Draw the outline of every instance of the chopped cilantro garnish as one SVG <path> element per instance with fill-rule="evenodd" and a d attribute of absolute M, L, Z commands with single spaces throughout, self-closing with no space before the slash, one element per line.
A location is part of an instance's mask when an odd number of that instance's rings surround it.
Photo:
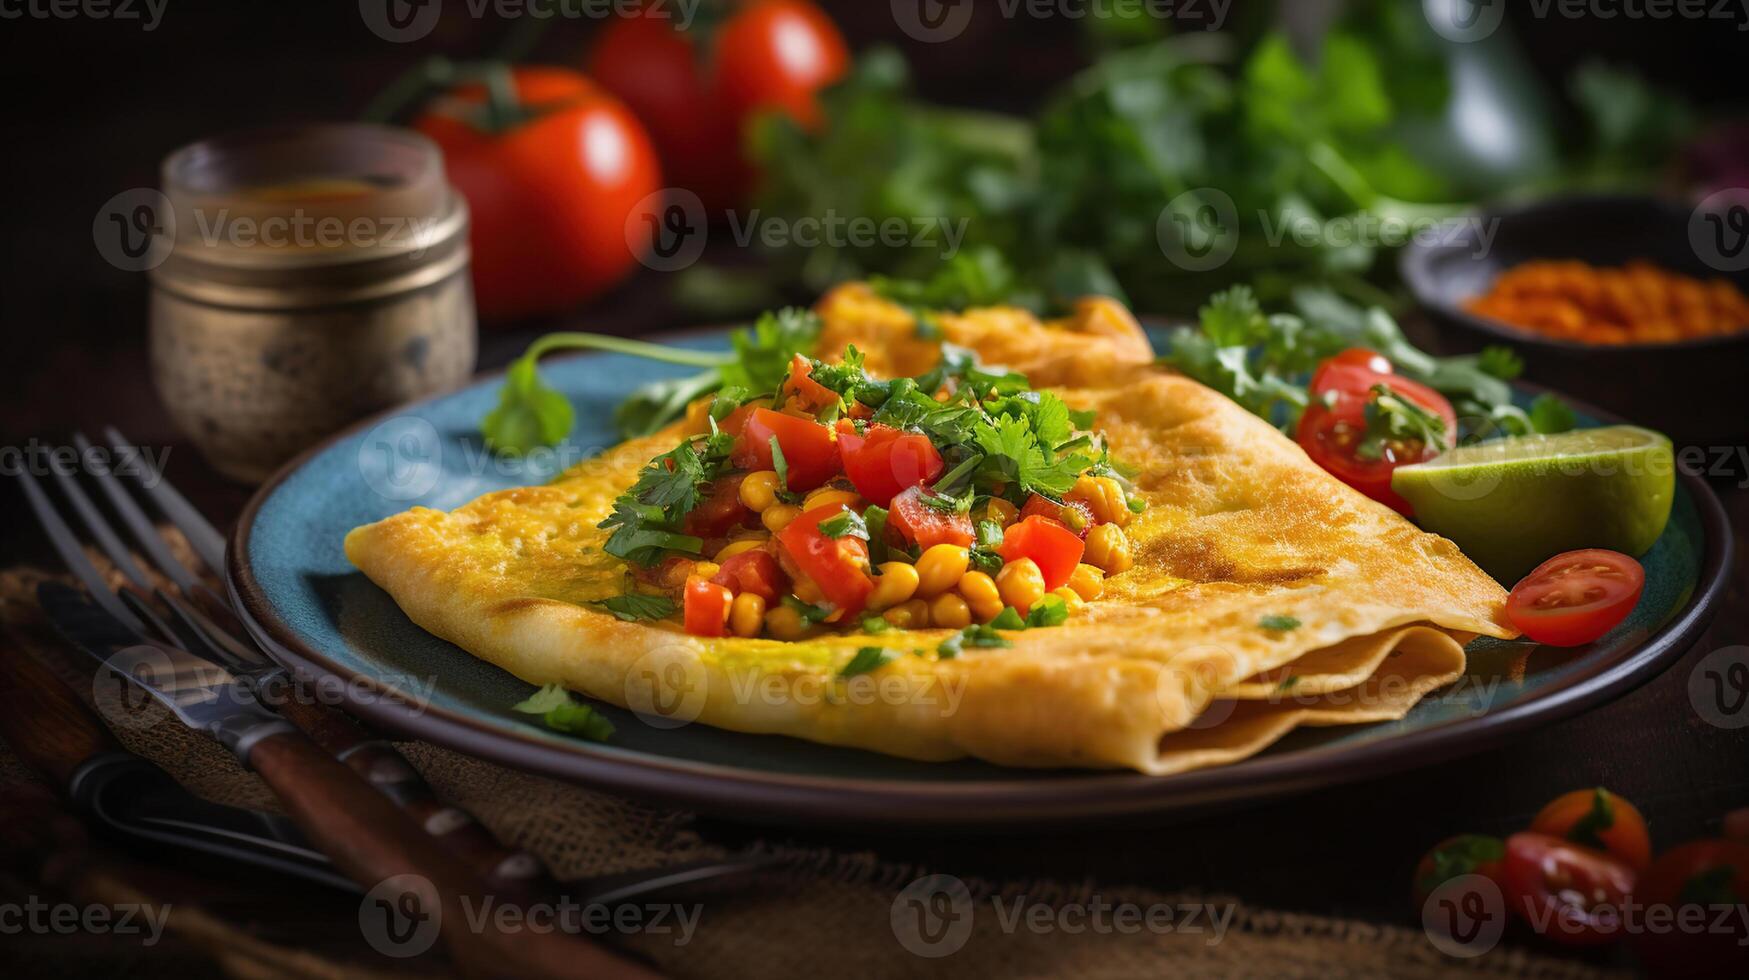
<path fill-rule="evenodd" d="M 878 569 L 879 565 L 887 560 L 888 552 L 885 536 L 888 513 L 886 509 L 876 505 L 871 505 L 865 508 L 862 517 L 867 534 L 871 567 Z"/>
<path fill-rule="evenodd" d="M 1354 455 L 1362 461 L 1379 461 L 1388 443 L 1415 444 L 1428 447 L 1444 447 L 1446 443 L 1446 423 L 1439 414 L 1400 394 L 1383 383 L 1372 386 L 1372 398 L 1364 408 L 1366 427 L 1365 436 L 1355 448 Z"/>
<path fill-rule="evenodd" d="M 666 618 L 676 611 L 676 603 L 666 596 L 631 593 L 589 603 L 602 609 L 625 621 Z"/>
<path fill-rule="evenodd" d="M 596 741 L 605 741 L 614 733 L 614 726 L 592 707 L 576 702 L 565 688 L 557 684 L 549 684 L 512 708 L 517 712 L 540 715 L 544 725 L 550 729 Z"/>
<path fill-rule="evenodd" d="M 828 537 L 836 539 L 848 536 L 859 538 L 865 541 L 869 540 L 870 533 L 862 517 L 846 506 L 833 516 L 818 522 L 817 528 Z"/>
<path fill-rule="evenodd" d="M 1303 624 L 1295 617 L 1284 615 L 1266 615 L 1260 619 L 1259 624 L 1261 628 L 1274 632 L 1286 632 L 1296 629 Z"/>
<path fill-rule="evenodd" d="M 777 494 L 779 498 L 787 502 L 794 502 L 800 499 L 798 494 L 793 493 L 789 488 L 789 471 L 787 461 L 778 439 L 775 434 L 768 439 L 774 468 L 778 481 Z"/>
<path fill-rule="evenodd" d="M 704 545 L 700 538 L 682 533 L 685 516 L 697 503 L 701 486 L 717 476 L 726 460 L 727 447 L 707 440 L 702 452 L 691 439 L 671 451 L 656 457 L 645 467 L 632 487 L 615 500 L 613 512 L 598 525 L 613 532 L 602 547 L 611 555 L 642 565 L 653 565 L 668 553 L 698 554 Z"/>
<path fill-rule="evenodd" d="M 784 595 L 781 601 L 784 605 L 796 611 L 805 623 L 812 624 L 823 621 L 834 611 L 832 606 L 810 604 L 792 595 Z"/>
<path fill-rule="evenodd" d="M 1013 606 L 1006 606 L 988 625 L 995 629 L 1020 630 L 1027 628 L 1027 622 Z"/>
<path fill-rule="evenodd" d="M 936 650 L 939 659 L 953 659 L 967 646 L 978 648 L 1005 648 L 1012 647 L 1012 642 L 1000 635 L 993 624 L 974 624 L 966 627 L 943 640 Z"/>
<path fill-rule="evenodd" d="M 1025 622 L 1026 627 L 1051 627 L 1063 625 L 1068 616 L 1067 603 L 1059 596 L 1047 594 L 1035 601 L 1029 610 Z"/>
<path fill-rule="evenodd" d="M 839 677 L 849 677 L 871 672 L 880 668 L 897 657 L 893 652 L 877 646 L 867 646 L 858 649 L 854 656 L 837 672 Z"/>
<path fill-rule="evenodd" d="M 879 616 L 869 616 L 862 618 L 860 625 L 863 632 L 873 634 L 885 632 L 891 628 L 891 623 Z"/>

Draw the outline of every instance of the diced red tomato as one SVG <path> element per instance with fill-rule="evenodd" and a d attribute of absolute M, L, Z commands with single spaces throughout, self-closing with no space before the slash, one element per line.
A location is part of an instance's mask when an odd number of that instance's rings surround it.
<path fill-rule="evenodd" d="M 684 628 L 687 633 L 698 636 L 719 637 L 727 634 L 727 620 L 733 597 L 728 587 L 695 576 L 688 578 L 684 588 L 683 607 Z"/>
<path fill-rule="evenodd" d="M 778 541 L 798 571 L 816 583 L 827 600 L 847 617 L 855 616 L 863 609 L 874 586 L 868 572 L 869 559 L 866 541 L 850 535 L 834 538 L 819 530 L 819 524 L 841 512 L 842 505 L 834 504 L 815 508 L 799 515 L 778 534 Z"/>
<path fill-rule="evenodd" d="M 1630 556 L 1603 549 L 1583 549 L 1557 555 L 1536 568 L 1510 591 L 1506 611 L 1509 620 L 1530 639 L 1553 646 L 1575 646 L 1595 641 L 1624 620 L 1637 604 L 1644 587 L 1644 568 Z"/>
<path fill-rule="evenodd" d="M 684 533 L 704 538 L 720 538 L 736 527 L 743 525 L 753 517 L 753 512 L 742 503 L 739 497 L 739 488 L 746 474 L 735 474 L 719 478 L 708 485 L 698 504 L 686 514 L 683 526 Z"/>
<path fill-rule="evenodd" d="M 1071 500 L 1059 503 L 1034 493 L 1020 512 L 1021 519 L 1036 516 L 1047 518 L 1063 524 L 1080 537 L 1085 538 L 1095 524 L 1091 508 L 1085 501 Z"/>
<path fill-rule="evenodd" d="M 914 486 L 892 498 L 889 510 L 888 527 L 896 531 L 908 542 L 924 549 L 942 543 L 969 547 L 974 542 L 974 531 L 969 515 L 931 506 L 925 501 L 930 492 L 920 486 Z"/>
<path fill-rule="evenodd" d="M 838 422 L 838 447 L 844 471 L 863 498 L 873 504 L 886 508 L 901 491 L 933 481 L 941 473 L 944 463 L 939 453 L 926 436 L 881 425 L 869 425 L 861 435 L 847 419 Z"/>
<path fill-rule="evenodd" d="M 1084 542 L 1072 531 L 1058 521 L 1035 515 L 1021 520 L 1005 529 L 1003 542 L 998 550 L 1005 562 L 1029 557 L 1041 569 L 1047 591 L 1067 584 L 1084 551 Z"/>
<path fill-rule="evenodd" d="M 794 399 L 808 412 L 817 412 L 838 403 L 840 399 L 837 393 L 813 380 L 811 376 L 812 362 L 805 356 L 798 353 L 792 359 L 788 374 L 779 391 L 780 404 L 786 399 Z"/>
<path fill-rule="evenodd" d="M 726 586 L 734 593 L 749 592 L 761 596 L 768 604 L 777 602 L 788 591 L 789 581 L 771 552 L 755 549 L 734 555 L 723 561 L 720 569 L 710 581 Z"/>
<path fill-rule="evenodd" d="M 732 462 L 740 468 L 750 470 L 769 470 L 775 468 L 769 440 L 775 435 L 788 467 L 788 489 L 799 493 L 814 489 L 836 476 L 840 469 L 840 460 L 831 429 L 810 419 L 785 414 L 766 408 L 756 408 L 749 416 L 731 454 Z"/>
<path fill-rule="evenodd" d="M 1409 503 L 1391 489 L 1391 476 L 1396 468 L 1428 460 L 1456 445 L 1457 428 L 1455 412 L 1447 399 L 1430 387 L 1392 373 L 1379 372 L 1365 363 L 1371 352 L 1355 349 L 1326 360 L 1314 373 L 1309 390 L 1311 403 L 1301 416 L 1295 439 L 1314 461 L 1348 485 L 1406 515 L 1411 514 Z M 1433 413 L 1444 422 L 1444 436 L 1438 443 L 1386 441 L 1378 459 L 1363 459 L 1356 454 L 1367 433 L 1366 407 L 1378 399 L 1373 389 L 1379 385 Z"/>
<path fill-rule="evenodd" d="M 1636 888 L 1634 871 L 1615 859 L 1560 838 L 1538 833 L 1522 832 L 1508 837 L 1500 877 L 1510 909 L 1545 937 L 1567 945 L 1593 945 L 1614 940 L 1623 930 L 1624 903 Z"/>

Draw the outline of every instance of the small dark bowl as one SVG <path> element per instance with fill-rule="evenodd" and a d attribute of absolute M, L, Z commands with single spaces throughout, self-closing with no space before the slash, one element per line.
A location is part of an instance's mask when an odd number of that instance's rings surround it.
<path fill-rule="evenodd" d="M 1402 277 L 1439 330 L 1439 343 L 1449 353 L 1471 352 L 1490 345 L 1509 345 L 1524 357 L 1527 380 L 1575 395 L 1642 425 L 1662 431 L 1679 444 L 1708 445 L 1739 444 L 1749 433 L 1749 332 L 1692 341 L 1620 345 L 1591 345 L 1547 338 L 1464 310 L 1464 302 L 1486 292 L 1500 272 L 1531 259 L 1574 259 L 1601 266 L 1617 266 L 1638 258 L 1702 280 L 1724 277 L 1749 292 L 1749 273 L 1723 273 L 1703 262 L 1689 242 L 1690 206 L 1649 197 L 1576 196 L 1551 199 L 1518 208 L 1480 214 L 1484 227 L 1495 221 L 1492 242 L 1484 244 L 1475 222 L 1434 242 L 1414 242 L 1403 251 L 1400 262 Z"/>

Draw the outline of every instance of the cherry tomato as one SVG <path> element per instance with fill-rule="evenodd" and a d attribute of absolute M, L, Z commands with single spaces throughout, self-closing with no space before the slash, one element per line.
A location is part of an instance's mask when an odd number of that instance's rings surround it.
<path fill-rule="evenodd" d="M 758 112 L 778 109 L 810 128 L 820 121 L 815 92 L 842 76 L 850 63 L 844 39 L 828 17 L 807 0 L 756 0 L 743 4 L 710 35 L 694 30 L 679 30 L 661 6 L 615 20 L 602 29 L 588 59 L 588 74 L 631 106 L 649 128 L 673 183 L 695 191 L 710 210 L 739 206 L 751 188 L 756 174 L 744 151 L 747 124 Z"/>
<path fill-rule="evenodd" d="M 724 536 L 731 530 L 749 522 L 754 515 L 740 500 L 739 489 L 746 474 L 736 474 L 719 478 L 705 487 L 697 505 L 686 514 L 683 526 L 684 533 L 704 538 L 716 538 Z"/>
<path fill-rule="evenodd" d="M 1509 907 L 1541 935 L 1567 945 L 1592 945 L 1612 941 L 1622 932 L 1624 902 L 1635 890 L 1635 872 L 1615 859 L 1557 837 L 1539 833 L 1522 832 L 1507 838 L 1500 879 Z"/>
<path fill-rule="evenodd" d="M 1096 524 L 1091 508 L 1085 501 L 1071 500 L 1059 503 L 1034 493 L 1020 512 L 1021 519 L 1034 516 L 1045 517 L 1062 524 L 1083 539 Z"/>
<path fill-rule="evenodd" d="M 1647 973 L 1653 977 L 1710 978 L 1749 975 L 1749 929 L 1745 925 L 1749 895 L 1749 845 L 1728 840 L 1702 840 L 1681 845 L 1663 853 L 1640 879 L 1638 899 L 1646 909 L 1646 924 L 1634 941 Z"/>
<path fill-rule="evenodd" d="M 1529 827 L 1531 831 L 1564 838 L 1587 847 L 1610 854 L 1638 872 L 1647 868 L 1651 858 L 1650 838 L 1642 815 L 1630 802 L 1600 787 L 1569 792 L 1553 800 L 1540 811 Z"/>
<path fill-rule="evenodd" d="M 723 561 L 719 570 L 710 581 L 727 587 L 734 593 L 748 592 L 759 595 L 769 604 L 778 602 L 787 591 L 789 582 L 774 556 L 766 550 L 755 549 L 736 554 Z"/>
<path fill-rule="evenodd" d="M 1012 524 L 1005 530 L 1003 542 L 998 550 L 1005 562 L 1029 557 L 1037 564 L 1043 576 L 1046 589 L 1053 590 L 1066 584 L 1084 552 L 1084 542 L 1072 531 L 1058 521 L 1039 516 L 1031 516 Z"/>
<path fill-rule="evenodd" d="M 974 542 L 974 531 L 969 515 L 932 506 L 925 501 L 931 494 L 921 486 L 913 486 L 891 499 L 888 527 L 898 532 L 906 541 L 923 549 L 943 543 L 969 547 Z"/>
<path fill-rule="evenodd" d="M 827 600 L 847 617 L 853 617 L 863 609 L 875 585 L 868 573 L 869 561 L 866 541 L 850 535 L 834 538 L 819 530 L 819 524 L 841 512 L 843 506 L 835 504 L 815 508 L 799 515 L 778 534 L 780 544 L 797 570 L 816 583 Z"/>
<path fill-rule="evenodd" d="M 1504 843 L 1497 837 L 1475 834 L 1460 834 L 1442 841 L 1423 856 L 1415 869 L 1413 887 L 1416 909 L 1420 910 L 1432 892 L 1451 879 L 1470 874 L 1479 874 L 1498 881 L 1504 854 Z"/>
<path fill-rule="evenodd" d="M 1444 397 L 1424 384 L 1357 363 L 1356 351 L 1349 351 L 1323 362 L 1314 374 L 1309 390 L 1311 401 L 1297 425 L 1296 440 L 1316 463 L 1358 491 L 1407 515 L 1412 512 L 1408 502 L 1390 488 L 1391 475 L 1396 468 L 1433 458 L 1456 444 L 1457 429 L 1455 411 Z M 1443 437 L 1435 444 L 1422 440 L 1385 440 L 1377 447 L 1378 459 L 1360 457 L 1367 435 L 1366 407 L 1379 397 L 1373 390 L 1380 384 L 1407 401 L 1439 416 L 1444 425 Z"/>
<path fill-rule="evenodd" d="M 642 203 L 664 185 L 653 146 L 639 121 L 622 103 L 578 74 L 552 68 L 519 68 L 512 71 L 520 109 L 536 108 L 532 119 L 520 115 L 503 130 L 491 130 L 480 85 L 465 86 L 437 102 L 413 125 L 441 147 L 449 180 L 468 200 L 471 216 L 470 246 L 474 289 L 480 314 L 490 319 L 569 310 L 622 280 L 639 263 L 624 234 L 628 221 L 656 220 L 656 207 Z"/>
<path fill-rule="evenodd" d="M 1575 646 L 1595 641 L 1624 620 L 1635 607 L 1644 588 L 1644 572 L 1641 564 L 1626 555 L 1602 549 L 1583 549 L 1557 555 L 1537 567 L 1510 591 L 1506 610 L 1508 618 L 1529 639 L 1552 646 Z"/>
<path fill-rule="evenodd" d="M 1720 832 L 1723 837 L 1744 843 L 1749 845 L 1749 808 L 1740 808 L 1726 814 L 1722 821 Z"/>
<path fill-rule="evenodd" d="M 683 607 L 684 630 L 691 635 L 711 637 L 720 637 L 727 634 L 727 618 L 733 597 L 729 589 L 722 585 L 694 576 L 688 578 L 684 588 Z"/>
<path fill-rule="evenodd" d="M 1383 355 L 1366 348 L 1349 348 L 1325 360 L 1323 365 L 1342 365 L 1362 367 L 1378 374 L 1386 375 L 1394 373 L 1393 365 Z"/>
<path fill-rule="evenodd" d="M 795 492 L 805 492 L 819 487 L 840 472 L 840 459 L 831 428 L 809 419 L 782 413 L 766 408 L 756 408 L 748 416 L 731 454 L 731 460 L 739 467 L 750 470 L 769 470 L 775 468 L 770 442 L 774 435 L 783 453 L 787 468 L 788 489 Z"/>
<path fill-rule="evenodd" d="M 869 425 L 861 435 L 847 419 L 838 423 L 838 447 L 845 473 L 864 499 L 875 505 L 886 507 L 903 491 L 933 481 L 941 472 L 944 465 L 941 456 L 926 436 L 881 425 Z"/>
<path fill-rule="evenodd" d="M 811 378 L 812 362 L 805 356 L 798 353 L 793 358 L 787 375 L 779 391 L 779 402 L 790 399 L 798 402 L 805 411 L 816 412 L 837 404 L 841 399 L 837 393 Z"/>

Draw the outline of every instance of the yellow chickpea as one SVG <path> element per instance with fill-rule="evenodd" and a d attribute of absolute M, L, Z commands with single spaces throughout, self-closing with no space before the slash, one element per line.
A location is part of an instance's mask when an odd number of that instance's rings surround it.
<path fill-rule="evenodd" d="M 803 621 L 799 613 L 787 606 L 781 604 L 767 610 L 764 615 L 764 624 L 766 632 L 775 639 L 791 641 L 801 638 L 808 631 L 808 624 Z"/>
<path fill-rule="evenodd" d="M 1016 521 L 1019 511 L 1013 504 L 1002 498 L 992 497 L 986 503 L 983 519 L 994 522 L 1004 529 Z"/>
<path fill-rule="evenodd" d="M 980 622 L 987 622 L 999 615 L 1005 604 L 993 579 L 985 572 L 973 570 L 965 573 L 961 578 L 957 586 L 957 591 L 965 600 L 974 617 Z"/>
<path fill-rule="evenodd" d="M 690 574 L 708 580 L 720 571 L 720 565 L 713 561 L 700 561 L 695 563 Z"/>
<path fill-rule="evenodd" d="M 966 547 L 949 544 L 937 544 L 924 551 L 916 563 L 916 571 L 919 578 L 917 594 L 924 598 L 930 598 L 940 594 L 953 587 L 967 571 L 969 560 L 969 551 Z"/>
<path fill-rule="evenodd" d="M 917 592 L 919 581 L 918 571 L 911 565 L 896 561 L 888 561 L 879 566 L 881 574 L 874 579 L 875 587 L 868 600 L 868 608 L 877 612 L 895 607 L 907 601 Z"/>
<path fill-rule="evenodd" d="M 795 505 L 783 504 L 774 504 L 761 511 L 761 521 L 768 531 L 774 534 L 779 533 L 802 513 L 801 508 Z"/>
<path fill-rule="evenodd" d="M 1127 496 L 1121 484 L 1113 478 L 1081 475 L 1065 498 L 1080 501 L 1087 504 L 1096 522 L 1116 524 L 1120 527 L 1127 525 L 1133 515 L 1128 506 Z"/>
<path fill-rule="evenodd" d="M 1050 594 L 1060 597 L 1064 601 L 1066 609 L 1072 614 L 1084 608 L 1086 604 L 1082 597 L 1069 586 L 1063 586 L 1052 590 Z"/>
<path fill-rule="evenodd" d="M 1068 581 L 1068 587 L 1077 593 L 1080 598 L 1086 601 L 1093 601 L 1102 595 L 1104 587 L 1104 573 L 1100 568 L 1082 562 L 1076 566 Z"/>
<path fill-rule="evenodd" d="M 738 637 L 758 637 L 764 623 L 766 604 L 762 596 L 751 592 L 743 592 L 735 597 L 730 607 L 729 622 L 731 631 Z"/>
<path fill-rule="evenodd" d="M 1013 606 L 1023 613 L 1046 592 L 1042 571 L 1034 561 L 1027 557 L 1005 563 L 994 580 L 1004 604 Z"/>
<path fill-rule="evenodd" d="M 1116 524 L 1100 524 L 1092 530 L 1087 537 L 1084 558 L 1086 562 L 1103 570 L 1106 575 L 1116 575 L 1130 568 L 1133 563 L 1129 542 L 1126 535 Z"/>
<path fill-rule="evenodd" d="M 946 592 L 932 599 L 929 605 L 929 620 L 936 627 L 952 629 L 960 629 L 970 624 L 972 619 L 971 609 L 965 599 L 953 592 Z"/>
<path fill-rule="evenodd" d="M 928 604 L 923 600 L 914 598 L 885 611 L 882 615 L 885 620 L 894 627 L 902 629 L 924 629 L 929 625 L 929 613 Z"/>
<path fill-rule="evenodd" d="M 823 593 L 818 584 L 804 575 L 796 578 L 791 589 L 796 597 L 804 602 L 815 605 L 822 604 L 825 598 Z"/>
<path fill-rule="evenodd" d="M 735 555 L 760 548 L 768 538 L 756 537 L 733 541 L 726 545 L 713 557 L 719 563 Z"/>
<path fill-rule="evenodd" d="M 843 506 L 855 509 L 863 502 L 856 492 L 828 487 L 822 487 L 809 493 L 802 504 L 803 512 L 826 506 Z"/>
<path fill-rule="evenodd" d="M 751 472 L 744 478 L 739 487 L 739 496 L 742 503 L 753 511 L 762 513 L 776 503 L 776 494 L 778 487 L 777 473 L 771 470 Z"/>

